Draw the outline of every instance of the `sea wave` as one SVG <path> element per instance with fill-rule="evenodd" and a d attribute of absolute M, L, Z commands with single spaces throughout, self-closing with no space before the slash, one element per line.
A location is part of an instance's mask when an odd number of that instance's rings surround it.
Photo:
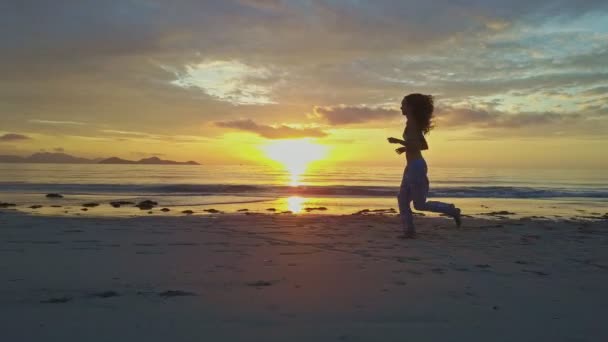
<path fill-rule="evenodd" d="M 5 182 L 0 184 L 0 192 L 48 193 L 55 192 L 66 194 L 117 194 L 146 195 L 150 194 L 161 195 L 192 196 L 219 196 L 223 195 L 271 197 L 296 195 L 313 197 L 334 196 L 363 197 L 394 197 L 398 191 L 398 187 L 382 186 L 350 186 L 344 185 L 308 186 L 247 185 L 233 184 L 149 184 L 145 185 L 137 184 L 58 184 Z M 608 198 L 608 187 L 580 188 L 573 187 L 563 188 L 549 188 L 514 186 L 457 186 L 439 186 L 431 188 L 429 197 L 472 198 L 512 198 L 516 199 L 569 198 Z"/>

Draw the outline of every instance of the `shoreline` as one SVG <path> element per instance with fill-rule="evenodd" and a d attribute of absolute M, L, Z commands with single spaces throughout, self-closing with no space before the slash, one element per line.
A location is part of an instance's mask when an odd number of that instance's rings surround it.
<path fill-rule="evenodd" d="M 446 217 L 417 217 L 418 240 L 396 239 L 400 232 L 398 217 L 386 215 L 274 215 L 142 216 L 132 218 L 41 216 L 2 210 L 0 214 L 0 285 L 0 319 L 4 322 L 3 335 L 10 340 L 73 339 L 95 341 L 135 339 L 162 340 L 299 341 L 403 341 L 406 337 L 417 341 L 450 340 L 536 341 L 597 340 L 608 337 L 603 318 L 608 301 L 605 285 L 608 281 L 608 228 L 605 221 L 467 218 L 459 230 Z"/>
<path fill-rule="evenodd" d="M 59 198 L 45 198 L 45 194 L 0 194 L 0 211 L 16 211 L 33 215 L 79 217 L 125 217 L 152 216 L 156 217 L 192 215 L 196 216 L 214 214 L 282 214 L 305 215 L 315 214 L 330 215 L 350 215 L 360 213 L 372 213 L 397 214 L 397 198 L 381 198 L 335 197 L 325 198 L 303 197 L 298 196 L 259 198 L 243 196 L 238 197 L 198 196 L 206 202 L 197 203 L 197 197 L 144 196 L 77 196 L 68 194 Z M 572 219 L 605 220 L 608 216 L 606 209 L 608 199 L 592 201 L 577 198 L 539 199 L 444 198 L 440 200 L 456 204 L 466 217 L 485 218 L 525 218 L 555 220 Z M 417 212 L 418 216 L 437 217 L 435 213 Z M 138 207 L 138 203 L 152 201 L 153 205 Z"/>

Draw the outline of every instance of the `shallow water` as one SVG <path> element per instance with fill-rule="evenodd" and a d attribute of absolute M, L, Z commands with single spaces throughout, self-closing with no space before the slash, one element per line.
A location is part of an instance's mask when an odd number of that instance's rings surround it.
<path fill-rule="evenodd" d="M 87 210 L 86 215 L 132 215 L 149 213 L 132 207 L 114 208 L 107 204 L 115 200 L 126 200 L 135 202 L 146 199 L 154 199 L 160 206 L 151 212 L 155 215 L 162 206 L 173 209 L 164 215 L 177 214 L 188 208 L 200 214 L 205 209 L 214 208 L 227 212 L 236 212 L 240 209 L 261 212 L 273 212 L 266 209 L 273 208 L 278 212 L 348 214 L 365 209 L 381 209 L 396 208 L 395 198 L 403 170 L 398 167 L 312 167 L 301 175 L 293 175 L 280 168 L 269 166 L 252 166 L 232 165 L 220 166 L 110 165 L 27 164 L 0 164 L 0 202 L 17 203 L 20 210 L 51 214 L 84 214 L 80 206 L 86 202 L 98 202 L 103 205 Z M 442 168 L 430 167 L 431 190 L 429 197 L 455 203 L 469 214 L 481 214 L 493 211 L 509 210 L 520 216 L 567 216 L 604 214 L 608 205 L 608 176 L 596 170 L 527 170 Z M 62 193 L 63 199 L 46 199 L 46 193 Z M 328 210 L 305 210 L 312 207 L 324 207 Z M 28 209 L 33 204 L 44 205 L 39 209 Z"/>

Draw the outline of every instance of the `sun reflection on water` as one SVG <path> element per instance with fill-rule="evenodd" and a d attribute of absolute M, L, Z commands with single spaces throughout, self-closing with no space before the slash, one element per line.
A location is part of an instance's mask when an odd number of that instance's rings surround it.
<path fill-rule="evenodd" d="M 300 213 L 302 210 L 303 204 L 305 203 L 306 199 L 299 196 L 291 196 L 286 199 L 287 202 L 287 206 L 288 210 L 294 213 Z"/>

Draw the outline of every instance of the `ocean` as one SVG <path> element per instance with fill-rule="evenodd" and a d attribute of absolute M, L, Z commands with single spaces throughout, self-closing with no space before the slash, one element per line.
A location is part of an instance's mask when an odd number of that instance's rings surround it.
<path fill-rule="evenodd" d="M 291 211 L 296 213 L 347 214 L 366 209 L 384 209 L 397 208 L 395 196 L 404 170 L 400 167 L 364 167 L 354 166 L 342 167 L 312 166 L 301 175 L 292 175 L 285 169 L 271 165 L 211 165 L 189 166 L 147 165 L 45 164 L 0 164 L 0 201 L 18 204 L 17 209 L 46 214 L 81 214 L 80 205 L 85 202 L 97 202 L 101 205 L 88 211 L 86 215 L 133 215 L 138 213 L 138 208 L 113 208 L 107 204 L 111 201 L 137 201 L 148 199 L 158 202 L 160 207 L 172 208 L 171 214 L 177 214 L 186 209 L 199 213 L 212 208 L 228 213 L 242 211 L 274 212 Z M 555 217 L 604 214 L 608 207 L 608 174 L 595 170 L 441 168 L 431 166 L 429 173 L 431 184 L 429 198 L 454 203 L 462 208 L 464 213 L 480 215 L 493 211 L 509 211 L 521 216 L 529 215 Z M 46 199 L 46 193 L 61 193 L 63 199 Z M 38 209 L 29 209 L 30 205 L 43 205 Z M 327 210 L 313 210 L 321 206 Z"/>

